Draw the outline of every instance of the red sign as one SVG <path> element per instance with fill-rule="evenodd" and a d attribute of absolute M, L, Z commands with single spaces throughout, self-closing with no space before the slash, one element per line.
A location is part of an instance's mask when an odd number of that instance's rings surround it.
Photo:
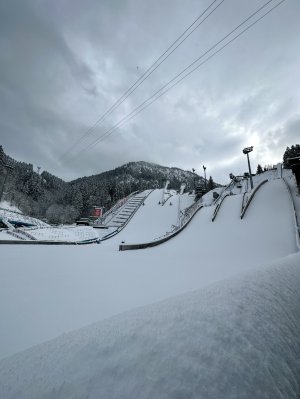
<path fill-rule="evenodd" d="M 98 207 L 94 207 L 93 210 L 93 216 L 96 217 L 102 217 L 102 208 Z"/>

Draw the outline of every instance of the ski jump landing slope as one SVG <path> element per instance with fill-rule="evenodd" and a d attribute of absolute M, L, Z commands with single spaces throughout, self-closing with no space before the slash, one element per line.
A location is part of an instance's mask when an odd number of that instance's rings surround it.
<path fill-rule="evenodd" d="M 213 207 L 202 208 L 183 232 L 166 243 L 157 248 L 157 252 L 160 252 L 162 257 L 174 251 L 182 258 L 193 259 L 199 269 L 203 261 L 206 265 L 209 259 L 215 259 L 211 262 L 211 266 L 218 274 L 219 264 L 226 262 L 226 275 L 236 272 L 236 264 L 238 258 L 240 270 L 245 269 L 254 264 L 258 265 L 262 263 L 276 259 L 297 251 L 294 229 L 293 210 L 284 182 L 278 179 L 270 181 L 259 189 L 248 209 L 243 220 L 240 219 L 242 200 L 243 195 L 236 195 L 228 196 L 224 201 L 214 222 L 211 222 Z M 213 276 L 212 269 L 208 270 L 203 266 L 203 272 Z"/>
<path fill-rule="evenodd" d="M 215 283 L 253 269 L 297 251 L 292 207 L 286 187 L 281 180 L 271 180 L 260 188 L 251 203 L 243 220 L 240 219 L 242 195 L 234 195 L 226 198 L 215 221 L 211 222 L 214 207 L 205 207 L 199 211 L 189 225 L 178 236 L 159 246 L 142 250 L 119 252 L 117 246 L 111 247 L 109 243 L 82 247 L 26 247 L 16 250 L 7 245 L 1 247 L 0 279 L 0 358 L 53 338 L 58 335 L 137 307 L 152 303 Z M 136 220 L 141 220 L 149 226 L 152 221 L 146 218 L 148 203 L 140 208 L 143 215 L 136 214 L 124 231 Z M 163 205 L 168 212 L 177 206 Z M 142 233 L 138 230 L 135 234 L 140 238 Z"/>
<path fill-rule="evenodd" d="M 243 220 L 240 219 L 243 196 L 242 194 L 229 196 L 224 200 L 215 221 L 211 222 L 214 207 L 204 207 L 194 218 L 187 228 L 181 234 L 159 248 L 162 257 L 173 251 L 184 253 L 195 260 L 221 256 L 225 259 L 231 259 L 235 256 L 243 258 L 245 265 L 258 261 L 263 262 L 274 259 L 297 251 L 294 232 L 293 211 L 286 187 L 281 179 L 275 179 L 268 182 L 258 190 Z M 153 195 L 149 200 L 149 206 L 143 209 L 132 222 L 111 244 L 116 245 L 122 241 L 129 243 L 135 243 L 144 242 L 155 237 L 155 234 L 161 234 L 170 227 L 172 223 L 176 224 L 177 210 L 174 214 L 174 210 L 178 205 L 178 198 L 173 199 L 174 207 L 163 208 L 156 205 L 157 198 Z M 163 222 L 165 227 L 160 227 Z"/>
<path fill-rule="evenodd" d="M 175 194 L 169 197 L 166 201 L 163 206 L 161 206 L 163 189 L 156 189 L 150 194 L 127 225 L 126 225 L 124 229 L 114 237 L 101 244 L 117 248 L 122 241 L 127 243 L 140 242 L 145 242 L 150 241 L 162 236 L 171 231 L 172 227 L 177 224 L 178 218 L 179 195 Z M 194 195 L 184 194 L 180 196 L 180 208 L 181 210 L 193 204 L 194 202 Z"/>

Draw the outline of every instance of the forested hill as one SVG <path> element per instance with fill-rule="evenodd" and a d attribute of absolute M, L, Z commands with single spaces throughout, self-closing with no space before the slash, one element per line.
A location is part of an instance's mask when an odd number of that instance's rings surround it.
<path fill-rule="evenodd" d="M 4 164 L 12 165 L 13 169 L 9 171 L 6 181 L 3 199 L 12 203 L 25 213 L 40 218 L 47 218 L 50 222 L 63 223 L 72 222 L 79 217 L 88 215 L 92 206 L 104 206 L 108 209 L 119 199 L 134 191 L 162 187 L 167 179 L 171 182 L 169 187 L 178 190 L 184 181 L 187 185 L 187 190 L 193 189 L 194 182 L 203 184 L 204 179 L 190 171 L 184 171 L 178 168 L 171 168 L 141 161 L 129 163 L 110 171 L 87 177 L 83 177 L 70 182 L 66 182 L 46 171 L 39 173 L 33 169 L 33 165 L 17 161 L 8 156 L 0 145 L 0 194 L 6 171 Z"/>

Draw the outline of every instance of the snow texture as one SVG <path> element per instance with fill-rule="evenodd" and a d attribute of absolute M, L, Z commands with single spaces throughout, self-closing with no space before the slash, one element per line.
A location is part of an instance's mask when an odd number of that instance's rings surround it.
<path fill-rule="evenodd" d="M 85 226 L 63 226 L 59 227 L 48 227 L 28 230 L 33 237 L 38 240 L 63 241 L 70 241 L 77 242 L 96 239 L 99 237 L 96 230 L 91 227 Z"/>
<path fill-rule="evenodd" d="M 0 204 L 0 209 L 3 208 L 1 209 L 9 210 L 15 212 L 22 213 L 20 209 L 6 201 L 1 201 Z"/>
<path fill-rule="evenodd" d="M 5 219 L 10 220 L 32 224 L 36 226 L 43 227 L 50 226 L 38 219 L 31 217 L 23 215 L 20 213 L 13 211 L 10 209 L 4 209 L 0 208 L 0 219 Z"/>
<path fill-rule="evenodd" d="M 292 207 L 285 184 L 280 180 L 272 180 L 264 185 L 257 193 L 243 220 L 239 219 L 242 195 L 235 195 L 225 198 L 215 222 L 211 222 L 213 207 L 203 207 L 184 231 L 168 242 L 155 248 L 137 251 L 119 252 L 118 247 L 122 239 L 129 242 L 138 238 L 139 231 L 141 238 L 154 219 L 159 226 L 160 218 L 153 219 L 159 205 L 153 201 L 153 208 L 149 202 L 142 206 L 132 220 L 120 234 L 100 245 L 68 247 L 24 246 L 12 247 L 7 245 L 1 246 L 0 279 L 0 358 L 4 357 L 51 339 L 61 334 L 136 307 L 149 304 L 211 284 L 236 275 L 297 251 L 295 239 Z M 167 214 L 173 206 L 165 205 Z M 136 225 L 134 231 L 130 226 L 132 222 Z M 172 220 L 172 212 L 168 224 Z"/>
<path fill-rule="evenodd" d="M 162 194 L 161 190 L 154 190 L 121 233 L 100 245 L 76 247 L 24 247 L 2 246 L 0 268 L 0 357 L 9 356 L 16 352 L 48 340 L 52 340 L 0 361 L 0 399 L 71 398 L 175 398 L 231 399 L 256 398 L 299 398 L 300 394 L 300 290 L 300 255 L 297 251 L 293 207 L 286 185 L 272 171 L 254 178 L 255 185 L 267 177 L 271 180 L 259 188 L 242 221 L 240 215 L 246 181 L 241 182 L 242 187 L 228 187 L 232 194 L 223 201 L 215 221 L 211 222 L 214 207 L 210 206 L 212 199 L 212 192 L 203 199 L 203 207 L 183 232 L 162 246 L 139 251 L 117 252 L 120 241 L 132 242 L 153 239 L 175 223 L 179 214 L 179 196 L 173 191 L 163 207 L 157 201 Z M 297 215 L 300 206 L 291 175 L 285 172 L 288 183 L 291 187 Z M 194 197 L 186 195 L 181 197 L 181 210 L 192 203 Z M 72 229 L 88 236 L 92 230 L 88 228 Z M 96 320 L 100 322 L 69 333 Z"/>
<path fill-rule="evenodd" d="M 299 398 L 300 392 L 300 309 L 299 305 L 300 299 L 300 253 L 287 257 L 262 270 L 248 273 L 238 278 L 224 281 L 194 292 L 166 300 L 160 303 L 137 309 L 65 335 L 0 362 L 0 398 L 5 399 L 36 399 L 40 398 L 55 399 L 99 398 L 180 399 L 208 399 Z"/>

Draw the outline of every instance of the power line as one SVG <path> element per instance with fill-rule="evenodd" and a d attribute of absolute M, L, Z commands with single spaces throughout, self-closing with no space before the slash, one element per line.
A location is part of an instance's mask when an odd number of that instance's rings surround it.
<path fill-rule="evenodd" d="M 123 94 L 102 116 L 80 137 L 61 157 L 62 160 L 65 157 L 80 143 L 85 140 L 94 129 L 100 124 L 126 100 L 158 67 L 185 41 L 205 20 L 209 18 L 209 16 L 226 0 L 221 0 L 211 12 L 202 20 L 186 35 L 186 34 L 205 14 L 218 0 L 214 0 L 194 21 L 156 60 L 136 81 L 136 82 L 129 87 Z"/>
<path fill-rule="evenodd" d="M 123 118 L 116 124 L 105 132 L 97 139 L 81 150 L 79 153 L 81 153 L 88 149 L 113 133 L 114 131 L 122 126 L 136 116 L 146 108 L 156 101 L 184 79 L 191 74 L 201 66 L 207 62 L 243 34 L 251 28 L 286 0 L 282 0 L 277 4 L 235 36 L 217 50 L 210 55 L 203 61 L 188 72 L 187 71 L 201 59 L 203 58 L 210 52 L 242 26 L 268 5 L 275 0 L 269 0 L 262 6 L 248 17 L 234 29 L 215 44 L 211 48 L 205 52 L 193 62 L 147 99 L 127 115 Z M 177 80 L 182 74 L 183 76 L 178 80 Z M 170 88 L 168 86 L 171 84 Z M 172 84 L 170 83 L 175 82 Z"/>

